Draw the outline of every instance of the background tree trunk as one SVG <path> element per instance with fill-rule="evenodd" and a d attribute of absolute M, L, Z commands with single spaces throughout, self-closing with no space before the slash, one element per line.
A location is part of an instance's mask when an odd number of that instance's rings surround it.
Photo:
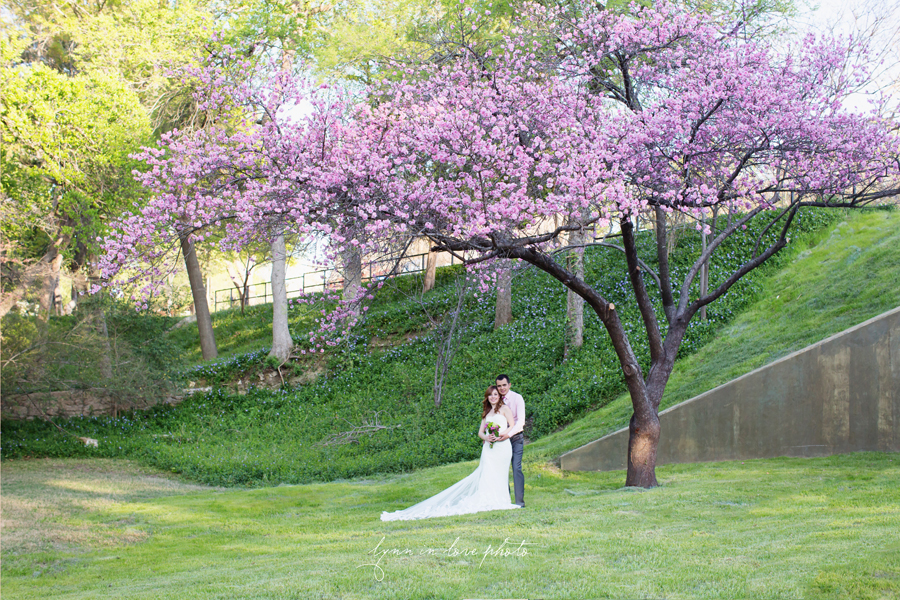
<path fill-rule="evenodd" d="M 443 386 L 452 363 L 453 358 L 459 346 L 459 341 L 456 335 L 457 331 L 458 320 L 462 312 L 468 294 L 469 280 L 465 275 L 461 275 L 456 280 L 457 303 L 455 307 L 437 327 L 435 338 L 437 345 L 437 356 L 435 364 L 435 370 L 433 388 L 433 398 L 436 407 L 441 407 Z M 435 324 L 434 319 L 431 324 Z"/>
<path fill-rule="evenodd" d="M 205 288 L 203 282 L 203 277 L 194 246 L 190 239 L 190 235 L 186 233 L 180 236 L 181 247 L 190 284 L 199 333 L 202 357 L 206 361 L 217 357 L 217 350 Z"/>
<path fill-rule="evenodd" d="M 584 299 L 571 289 L 567 289 L 567 302 L 566 325 L 564 353 L 564 359 L 568 358 L 573 350 L 580 348 L 583 344 L 584 318 Z M 580 230 L 571 232 L 569 239 L 569 245 L 574 247 L 569 250 L 567 261 L 567 269 L 580 279 L 584 280 L 584 235 Z"/>
<path fill-rule="evenodd" d="M 358 249 L 352 248 L 344 252 L 342 256 L 343 264 L 343 272 L 344 284 L 342 296 L 342 300 L 352 302 L 358 299 L 362 286 L 362 272 L 361 255 Z M 359 316 L 360 309 L 358 303 L 355 302 L 350 308 L 350 313 L 349 318 L 354 319 Z"/>
<path fill-rule="evenodd" d="M 42 259 L 43 262 L 46 258 L 46 270 L 43 277 L 44 281 L 39 295 L 40 315 L 49 317 L 57 307 L 57 298 L 60 279 L 60 274 L 63 258 L 61 250 L 66 244 L 68 240 L 64 237 L 60 236 L 53 243 L 47 253 Z"/>
<path fill-rule="evenodd" d="M 436 274 L 437 252 L 431 251 L 428 255 L 427 259 L 423 289 L 423 293 L 429 291 L 434 288 Z"/>
<path fill-rule="evenodd" d="M 96 314 L 98 322 L 98 330 L 101 336 L 103 343 L 103 349 L 101 353 L 100 368 L 101 366 L 101 375 L 108 381 L 113 380 L 112 351 L 109 339 L 109 333 L 104 309 L 102 305 L 97 308 Z"/>
<path fill-rule="evenodd" d="M 254 260 L 252 255 L 248 254 L 246 261 L 242 261 L 240 257 L 229 263 L 226 263 L 226 270 L 233 285 L 238 292 L 239 296 L 239 304 L 242 317 L 245 313 L 246 306 L 249 306 L 249 281 L 252 271 L 257 265 Z M 233 304 L 231 302 L 228 307 L 233 308 Z M 235 270 L 232 274 L 232 266 Z"/>
<path fill-rule="evenodd" d="M 701 268 L 700 279 L 700 294 L 702 298 L 708 294 L 709 271 L 709 260 L 705 260 Z M 707 222 L 704 217 L 702 224 L 701 253 L 705 253 L 708 245 L 708 236 L 706 232 Z M 712 229 L 712 233 L 715 234 L 715 230 L 717 217 L 717 209 L 714 208 L 710 225 Z M 707 307 L 705 304 L 700 310 L 700 316 L 702 321 L 707 321 Z"/>
<path fill-rule="evenodd" d="M 293 343 L 290 334 L 288 320 L 288 307 L 286 287 L 286 250 L 285 239 L 283 233 L 278 235 L 272 243 L 271 249 L 273 262 L 271 280 L 273 299 L 273 339 L 271 351 L 269 355 L 276 358 L 283 363 L 287 361 L 290 356 L 293 347 Z"/>
<path fill-rule="evenodd" d="M 497 294 L 494 327 L 495 330 L 512 322 L 511 295 L 512 268 L 507 267 L 503 267 L 500 272 L 497 281 Z"/>
<path fill-rule="evenodd" d="M 77 309 L 82 300 L 82 296 L 89 292 L 91 282 L 95 279 L 87 275 L 84 268 L 81 268 L 73 273 L 72 288 L 72 300 L 75 308 Z"/>
<path fill-rule="evenodd" d="M 63 260 L 63 256 L 60 252 L 51 264 L 51 279 L 48 290 L 50 298 L 50 314 L 61 315 L 63 314 L 61 287 L 60 289 L 61 279 L 61 271 Z"/>

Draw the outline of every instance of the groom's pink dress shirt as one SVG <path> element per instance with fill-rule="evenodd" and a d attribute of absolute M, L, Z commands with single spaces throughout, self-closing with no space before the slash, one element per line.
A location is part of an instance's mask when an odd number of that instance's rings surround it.
<path fill-rule="evenodd" d="M 515 423 L 508 432 L 506 432 L 507 437 L 511 437 L 523 431 L 525 423 L 525 405 L 523 397 L 510 389 L 503 398 L 504 403 L 509 407 L 515 420 Z"/>

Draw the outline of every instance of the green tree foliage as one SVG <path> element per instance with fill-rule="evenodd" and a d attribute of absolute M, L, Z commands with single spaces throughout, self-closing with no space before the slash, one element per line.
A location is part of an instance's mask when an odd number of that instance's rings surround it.
<path fill-rule="evenodd" d="M 6 314 L 14 304 L 36 291 L 45 312 L 56 296 L 61 268 L 66 267 L 78 274 L 79 288 L 87 288 L 81 269 L 88 264 L 108 216 L 121 213 L 141 196 L 131 176 L 134 164 L 128 156 L 152 139 L 152 134 L 194 120 L 197 114 L 189 92 L 169 71 L 194 59 L 215 17 L 208 4 L 188 1 L 170 4 L 146 0 L 128 0 L 100 3 L 22 1 L 10 4 L 2 26 L 0 133 L 2 140 L 3 279 L 4 293 L 0 314 Z"/>
<path fill-rule="evenodd" d="M 157 130 L 188 122 L 192 119 L 190 94 L 185 94 L 182 82 L 171 74 L 172 70 L 192 61 L 202 49 L 216 23 L 231 18 L 228 4 L 191 0 L 168 3 L 155 0 L 120 0 L 113 2 L 92 3 L 73 1 L 49 3 L 38 0 L 23 0 L 12 4 L 11 9 L 16 18 L 11 32 L 29 41 L 21 56 L 21 61 L 27 64 L 42 63 L 63 74 L 100 72 L 120 81 L 126 87 L 136 94 L 141 104 L 152 116 Z"/>
<path fill-rule="evenodd" d="M 77 270 L 92 252 L 105 215 L 114 214 L 135 197 L 138 188 L 130 176 L 132 161 L 127 157 L 149 136 L 149 121 L 135 94 L 114 78 L 98 72 L 70 75 L 64 74 L 40 63 L 33 65 L 3 66 L 0 107 L 3 171 L 2 184 L 4 257 L 11 263 L 4 273 L 9 283 L 16 285 L 16 277 L 28 279 L 25 266 L 42 259 L 58 278 L 61 255 Z"/>
<path fill-rule="evenodd" d="M 311 44 L 311 53 L 318 69 L 330 76 L 367 83 L 391 73 L 384 70 L 385 63 L 392 59 L 428 60 L 437 61 L 446 58 L 448 33 L 462 24 L 458 20 L 458 0 L 442 0 L 436 3 L 419 0 L 375 0 L 367 2 L 352 1 L 342 3 L 330 16 L 327 26 Z M 508 23 L 508 18 L 515 10 L 516 3 L 508 0 L 493 2 L 486 0 L 467 1 L 466 5 L 489 16 L 468 36 L 475 44 L 502 36 Z"/>

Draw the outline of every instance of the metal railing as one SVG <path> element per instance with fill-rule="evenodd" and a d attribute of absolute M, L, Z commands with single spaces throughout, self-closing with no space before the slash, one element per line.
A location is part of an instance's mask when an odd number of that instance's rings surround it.
<path fill-rule="evenodd" d="M 288 298 L 297 297 L 313 292 L 338 291 L 342 289 L 344 282 L 336 269 L 323 269 L 285 280 Z M 271 282 L 262 282 L 247 286 L 246 306 L 265 304 L 272 301 Z M 241 292 L 235 287 L 216 290 L 214 294 L 214 311 L 241 306 Z M 423 272 L 426 270 L 428 253 L 408 256 L 401 261 L 398 276 Z M 371 262 L 367 269 L 368 273 L 362 276 L 362 282 L 386 278 L 389 268 L 393 268 L 394 258 Z M 451 255 L 451 265 L 461 262 Z M 379 265 L 390 265 L 380 269 Z"/>

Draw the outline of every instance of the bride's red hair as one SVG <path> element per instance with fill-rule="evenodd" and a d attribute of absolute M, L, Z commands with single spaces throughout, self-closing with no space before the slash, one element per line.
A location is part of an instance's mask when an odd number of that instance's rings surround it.
<path fill-rule="evenodd" d="M 492 392 L 496 391 L 499 396 L 499 391 L 496 386 L 491 385 L 487 388 L 484 395 L 483 406 L 483 410 L 482 419 L 484 419 L 490 411 L 491 411 L 492 407 L 488 399 Z M 505 405 L 502 396 L 499 400 L 497 407 L 498 409 Z"/>

